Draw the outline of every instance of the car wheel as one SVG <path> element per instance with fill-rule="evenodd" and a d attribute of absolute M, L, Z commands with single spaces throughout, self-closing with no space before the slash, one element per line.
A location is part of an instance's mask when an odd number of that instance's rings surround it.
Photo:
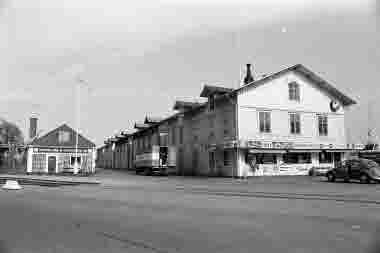
<path fill-rule="evenodd" d="M 326 175 L 329 182 L 334 182 L 335 180 L 335 176 L 331 173 L 329 173 Z"/>
<path fill-rule="evenodd" d="M 360 182 L 364 184 L 365 183 L 366 184 L 370 183 L 370 179 L 367 174 L 361 174 L 360 178 Z"/>

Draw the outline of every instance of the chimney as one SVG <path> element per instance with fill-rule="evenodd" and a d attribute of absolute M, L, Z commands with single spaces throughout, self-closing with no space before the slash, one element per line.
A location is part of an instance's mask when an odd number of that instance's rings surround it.
<path fill-rule="evenodd" d="M 36 136 L 37 132 L 37 120 L 39 120 L 35 117 L 30 117 L 29 135 L 29 138 L 32 139 Z"/>
<path fill-rule="evenodd" d="M 251 68 L 251 64 L 246 64 L 246 75 L 244 79 L 244 83 L 245 85 L 250 83 L 254 81 L 254 79 L 252 75 Z"/>

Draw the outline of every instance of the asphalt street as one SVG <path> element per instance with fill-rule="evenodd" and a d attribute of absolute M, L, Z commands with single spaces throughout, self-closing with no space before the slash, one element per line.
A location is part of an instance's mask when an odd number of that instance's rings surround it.
<path fill-rule="evenodd" d="M 25 185 L 23 191 L 0 191 L 0 252 L 132 252 L 284 252 L 374 252 L 376 242 L 380 240 L 380 184 L 365 185 L 354 183 L 328 183 L 320 178 L 298 177 L 276 177 L 256 178 L 246 181 L 240 181 L 235 179 L 163 177 L 146 177 L 117 172 L 107 172 L 97 176 L 104 182 L 97 186 L 80 185 L 76 186 L 48 187 Z"/>

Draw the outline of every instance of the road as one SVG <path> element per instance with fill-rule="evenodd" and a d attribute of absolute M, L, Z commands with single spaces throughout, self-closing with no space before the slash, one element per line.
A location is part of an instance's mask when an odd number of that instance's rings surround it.
<path fill-rule="evenodd" d="M 327 183 L 318 178 L 298 177 L 264 178 L 255 178 L 247 182 L 229 179 L 198 179 L 175 177 L 146 177 L 115 172 L 102 174 L 103 184 L 96 186 L 83 186 L 44 187 L 27 185 L 20 191 L 0 191 L 0 252 L 92 252 L 153 252 L 157 253 L 178 252 L 375 252 L 371 250 L 380 235 L 380 198 L 380 184 L 364 185 L 352 183 Z"/>

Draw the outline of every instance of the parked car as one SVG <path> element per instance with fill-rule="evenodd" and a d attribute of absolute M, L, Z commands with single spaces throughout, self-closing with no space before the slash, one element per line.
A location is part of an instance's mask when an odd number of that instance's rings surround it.
<path fill-rule="evenodd" d="M 359 158 L 354 159 L 350 159 L 342 162 L 333 168 L 329 170 L 326 174 L 328 181 L 333 182 L 337 179 L 343 179 L 347 182 L 353 179 L 358 180 L 362 183 L 369 183 L 372 181 L 380 182 L 380 168 L 379 164 L 371 160 Z"/>
<path fill-rule="evenodd" d="M 320 167 L 314 166 L 316 167 L 313 167 L 309 170 L 308 175 L 311 176 L 325 176 L 329 169 L 330 171 L 331 167 Z"/>

